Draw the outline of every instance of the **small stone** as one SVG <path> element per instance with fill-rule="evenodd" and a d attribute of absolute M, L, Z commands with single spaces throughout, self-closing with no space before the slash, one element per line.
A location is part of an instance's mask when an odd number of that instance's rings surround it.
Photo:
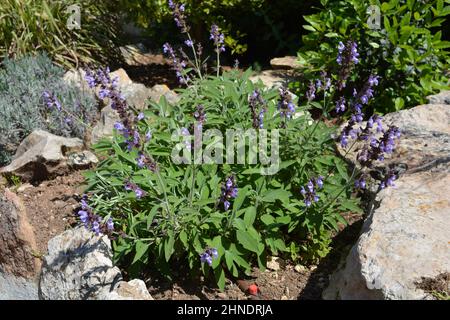
<path fill-rule="evenodd" d="M 302 265 L 298 264 L 294 267 L 294 270 L 299 273 L 302 273 L 306 271 L 308 269 Z"/>
<path fill-rule="evenodd" d="M 281 298 L 281 300 L 289 300 L 287 296 L 285 295 L 284 294 Z"/>
<path fill-rule="evenodd" d="M 280 57 L 274 58 L 270 60 L 270 63 L 273 69 L 282 69 L 286 70 L 295 69 L 299 67 L 298 62 L 298 58 L 294 56 L 286 56 L 284 57 Z"/>
<path fill-rule="evenodd" d="M 225 300 L 229 297 L 223 292 L 220 292 L 216 294 L 217 298 L 224 300 Z"/>
<path fill-rule="evenodd" d="M 271 270 L 276 271 L 280 270 L 280 266 L 279 259 L 278 257 L 271 257 L 267 263 L 267 268 Z"/>

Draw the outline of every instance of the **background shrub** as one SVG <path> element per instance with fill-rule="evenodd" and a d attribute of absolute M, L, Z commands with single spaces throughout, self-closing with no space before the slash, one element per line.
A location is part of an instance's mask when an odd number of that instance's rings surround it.
<path fill-rule="evenodd" d="M 290 54 L 295 55 L 299 45 L 298 33 L 302 31 L 303 15 L 310 14 L 314 0 L 279 0 L 275 1 L 263 0 L 223 0 L 219 1 L 213 0 L 200 1 L 196 0 L 180 0 L 175 2 L 186 4 L 186 9 L 192 28 L 193 37 L 200 42 L 205 42 L 205 35 L 213 23 L 217 24 L 226 35 L 225 42 L 229 49 L 228 53 L 239 56 L 241 63 L 250 64 L 257 61 L 265 65 L 275 56 Z M 129 20 L 134 21 L 137 25 L 146 29 L 149 35 L 153 36 L 151 45 L 159 44 L 158 49 L 166 41 L 174 42 L 173 36 L 178 34 L 169 9 L 166 0 L 120 0 L 117 8 L 128 15 Z"/>
<path fill-rule="evenodd" d="M 66 67 L 77 66 L 81 63 L 90 63 L 96 61 L 101 61 L 116 56 L 116 50 L 113 45 L 117 37 L 118 32 L 116 19 L 111 14 L 111 1 L 81 0 L 77 1 L 65 0 L 1 0 L 0 5 L 0 60 L 6 57 L 17 58 L 28 53 L 33 53 L 39 50 L 47 51 L 50 57 L 57 63 Z M 66 9 L 73 4 L 81 6 L 81 29 L 69 30 L 66 25 L 70 14 Z"/>
<path fill-rule="evenodd" d="M 375 111 L 385 113 L 411 107 L 424 102 L 427 95 L 439 89 L 448 88 L 449 84 L 448 71 L 450 42 L 441 40 L 443 23 L 450 12 L 449 0 L 418 1 L 412 0 L 370 1 L 356 0 L 345 1 L 331 0 L 322 0 L 317 13 L 304 17 L 308 24 L 303 27 L 311 32 L 303 37 L 304 46 L 299 51 L 299 58 L 305 66 L 304 75 L 306 79 L 316 78 L 320 69 L 332 71 L 337 68 L 336 60 L 338 43 L 351 39 L 357 42 L 360 55 L 360 62 L 356 68 L 359 78 L 366 78 L 371 74 L 380 75 L 379 94 L 372 102 L 369 113 Z M 370 29 L 367 23 L 369 16 L 367 12 L 370 4 L 378 5 L 381 10 L 381 29 Z M 297 83 L 297 87 L 303 91 L 308 81 Z M 348 86 L 350 91 L 353 86 Z"/>
<path fill-rule="evenodd" d="M 89 124 L 96 115 L 96 102 L 92 95 L 68 84 L 63 81 L 64 70 L 60 67 L 54 65 L 48 56 L 43 53 L 36 56 L 28 55 L 16 61 L 9 59 L 4 60 L 4 68 L 0 70 L 0 165 L 6 164 L 20 142 L 35 129 L 43 129 L 58 135 L 83 137 L 86 127 L 80 123 L 77 119 Z M 49 109 L 43 99 L 42 93 L 47 90 L 56 95 L 64 110 L 60 111 L 55 108 Z"/>

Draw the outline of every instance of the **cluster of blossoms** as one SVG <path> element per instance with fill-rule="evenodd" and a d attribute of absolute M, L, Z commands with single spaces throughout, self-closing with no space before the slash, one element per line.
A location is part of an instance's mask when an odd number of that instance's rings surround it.
<path fill-rule="evenodd" d="M 212 262 L 213 258 L 217 258 L 218 257 L 218 253 L 217 249 L 213 248 L 207 248 L 204 252 L 200 254 L 200 257 L 201 263 L 205 263 L 206 262 L 210 267 L 212 264 Z"/>
<path fill-rule="evenodd" d="M 168 5 L 169 3 L 169 7 L 172 11 L 173 17 L 176 24 L 180 29 L 182 33 L 187 33 L 189 30 L 189 26 L 187 25 L 184 13 L 185 13 L 185 5 L 183 4 L 180 5 L 171 0 L 169 0 Z"/>
<path fill-rule="evenodd" d="M 48 91 L 44 91 L 42 94 L 42 97 L 45 104 L 49 109 L 53 109 L 55 108 L 59 111 L 61 111 L 62 108 L 60 103 L 58 99 L 55 94 L 53 94 Z"/>
<path fill-rule="evenodd" d="M 125 190 L 129 191 L 133 191 L 135 194 L 137 199 L 140 199 L 146 195 L 146 192 L 141 189 L 140 187 L 133 183 L 129 181 L 125 181 L 124 188 Z"/>
<path fill-rule="evenodd" d="M 114 230 L 114 223 L 111 217 L 104 224 L 101 218 L 97 215 L 94 214 L 92 209 L 87 203 L 87 195 L 83 195 L 81 202 L 81 210 L 78 211 L 78 215 L 81 221 L 87 229 L 92 230 L 96 235 L 103 234 L 111 234 Z"/>
<path fill-rule="evenodd" d="M 145 116 L 141 113 L 134 117 L 129 111 L 128 105 L 125 98 L 118 88 L 118 76 L 113 79 L 111 77 L 109 68 L 99 69 L 95 72 L 91 70 L 87 70 L 85 78 L 90 88 L 94 88 L 99 87 L 99 96 L 102 100 L 109 99 L 111 104 L 111 108 L 117 111 L 121 120 L 115 123 L 114 127 L 125 139 L 127 145 L 127 149 L 130 151 L 134 148 L 138 149 L 138 150 L 142 148 L 142 142 L 148 142 L 151 137 L 151 133 L 148 131 L 143 139 L 136 127 L 137 122 L 143 120 Z M 150 171 L 157 171 L 157 164 L 149 157 L 143 154 L 137 159 L 139 166 L 144 163 Z"/>
<path fill-rule="evenodd" d="M 206 120 L 206 113 L 205 113 L 203 105 L 198 105 L 196 108 L 196 110 L 193 115 L 197 123 L 202 126 Z"/>
<path fill-rule="evenodd" d="M 345 88 L 347 79 L 350 75 L 354 65 L 359 63 L 359 54 L 357 50 L 357 43 L 353 41 L 349 40 L 346 44 L 339 42 L 338 49 L 338 56 L 336 60 L 341 67 L 338 79 L 338 86 L 337 84 L 339 90 Z"/>
<path fill-rule="evenodd" d="M 286 120 L 291 118 L 295 112 L 295 105 L 292 101 L 292 96 L 290 92 L 286 89 L 285 88 L 281 88 L 280 87 L 279 92 L 280 97 L 278 101 L 278 108 L 281 117 L 286 119 Z M 283 123 L 283 126 L 285 126 L 285 123 Z"/>
<path fill-rule="evenodd" d="M 217 25 L 213 24 L 211 27 L 210 35 L 210 39 L 213 40 L 217 52 L 224 52 L 225 50 L 224 42 L 225 38 L 224 39 L 224 34 L 220 33 L 219 28 Z"/>
<path fill-rule="evenodd" d="M 187 84 L 190 79 L 187 75 L 185 77 L 184 72 L 185 67 L 186 68 L 187 64 L 185 61 L 178 58 L 174 50 L 169 43 L 165 43 L 163 46 L 163 52 L 169 56 L 171 60 L 172 64 L 172 67 L 175 72 L 177 77 L 180 84 Z"/>
<path fill-rule="evenodd" d="M 224 185 L 222 186 L 221 191 L 220 203 L 222 203 L 224 207 L 225 211 L 227 211 L 231 205 L 230 201 L 232 198 L 236 198 L 238 193 L 238 190 L 234 176 L 229 176 L 231 177 L 228 177 Z"/>
<path fill-rule="evenodd" d="M 327 74 L 325 71 L 321 71 L 321 77 L 320 79 L 316 79 L 315 83 L 312 81 L 310 81 L 306 95 L 306 96 L 309 102 L 310 101 L 314 100 L 318 91 L 323 90 L 325 93 L 331 86 L 331 79 Z"/>
<path fill-rule="evenodd" d="M 266 106 L 267 104 L 265 100 L 262 96 L 260 91 L 258 90 L 254 90 L 252 94 L 250 95 L 249 100 L 249 104 L 252 116 L 253 126 L 253 128 L 257 129 L 259 128 L 263 128 L 264 124 L 264 115 L 267 111 L 267 107 Z"/>
<path fill-rule="evenodd" d="M 324 177 L 320 176 L 318 178 L 312 179 L 309 180 L 306 186 L 306 190 L 302 185 L 300 192 L 304 197 L 304 202 L 307 207 L 311 206 L 313 202 L 317 202 L 319 201 L 319 197 L 316 193 L 317 188 L 320 189 L 323 187 L 323 178 Z M 315 186 L 317 187 L 315 190 Z"/>

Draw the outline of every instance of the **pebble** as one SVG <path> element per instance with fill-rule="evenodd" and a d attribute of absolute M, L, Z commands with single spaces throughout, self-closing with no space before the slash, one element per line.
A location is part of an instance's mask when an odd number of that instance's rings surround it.
<path fill-rule="evenodd" d="M 297 264 L 294 268 L 295 271 L 299 273 L 302 273 L 306 271 L 307 270 L 306 267 L 302 266 L 304 265 Z"/>

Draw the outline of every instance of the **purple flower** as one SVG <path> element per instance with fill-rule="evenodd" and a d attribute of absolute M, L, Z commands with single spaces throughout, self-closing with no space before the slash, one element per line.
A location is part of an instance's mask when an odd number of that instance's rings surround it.
<path fill-rule="evenodd" d="M 88 212 L 84 210 L 80 210 L 79 212 L 78 210 L 78 214 L 81 221 L 85 224 L 88 222 Z"/>
<path fill-rule="evenodd" d="M 152 136 L 152 134 L 150 130 L 145 134 L 145 140 L 146 142 L 150 141 L 150 140 Z"/>
<path fill-rule="evenodd" d="M 141 189 L 138 187 L 137 186 L 134 190 L 135 194 L 137 199 L 141 199 L 144 196 L 145 192 Z"/>
<path fill-rule="evenodd" d="M 342 97 L 337 101 L 336 105 L 336 109 L 335 109 L 337 113 L 342 113 L 344 112 L 346 108 L 345 105 L 346 101 L 344 97 Z"/>
<path fill-rule="evenodd" d="M 353 41 L 349 40 L 346 44 L 339 42 L 338 49 L 338 55 L 336 61 L 341 67 L 338 77 L 338 89 L 341 90 L 346 87 L 346 81 L 350 74 L 355 64 L 359 64 L 359 54 L 357 50 L 357 43 Z"/>
<path fill-rule="evenodd" d="M 209 254 L 205 252 L 200 255 L 200 259 L 202 263 L 206 263 L 205 262 L 210 266 L 212 265 L 212 258 Z"/>
<path fill-rule="evenodd" d="M 267 104 L 260 91 L 258 90 L 254 90 L 250 96 L 248 100 L 249 101 L 249 105 L 252 117 L 252 124 L 254 129 L 263 128 L 264 113 L 268 110 L 266 106 Z"/>
<path fill-rule="evenodd" d="M 112 218 L 109 218 L 107 221 L 106 225 L 108 230 L 111 231 L 115 230 L 114 229 L 114 223 Z"/>
<path fill-rule="evenodd" d="M 100 234 L 100 225 L 98 221 L 94 221 L 92 224 L 92 229 L 95 234 L 98 235 Z"/>
<path fill-rule="evenodd" d="M 144 119 L 145 117 L 144 113 L 142 112 L 140 112 L 137 117 L 138 121 L 140 121 Z"/>
<path fill-rule="evenodd" d="M 311 80 L 309 85 L 308 89 L 309 88 L 306 94 L 308 101 L 311 101 L 315 99 L 315 95 L 316 89 L 313 82 Z"/>
<path fill-rule="evenodd" d="M 235 176 L 231 176 L 227 178 L 226 182 L 222 185 L 221 192 L 220 202 L 223 203 L 226 212 L 229 208 L 231 204 L 229 200 L 233 198 L 236 198 L 238 194 L 238 190 L 235 179 Z"/>
<path fill-rule="evenodd" d="M 220 34 L 219 28 L 217 25 L 213 24 L 211 27 L 210 35 L 210 39 L 213 40 L 217 52 L 223 52 L 225 51 L 224 42 L 224 36 L 221 32 Z"/>
<path fill-rule="evenodd" d="M 116 122 L 114 125 L 114 128 L 119 131 L 124 131 L 125 129 L 124 125 L 120 122 Z"/>
<path fill-rule="evenodd" d="M 324 177 L 320 176 L 318 178 L 312 179 L 309 180 L 306 186 L 306 190 L 304 186 L 300 186 L 300 192 L 304 197 L 304 202 L 307 208 L 311 206 L 313 202 L 317 202 L 319 201 L 319 197 L 316 192 L 314 186 L 317 186 L 320 190 L 323 186 L 323 178 Z"/>
<path fill-rule="evenodd" d="M 144 168 L 145 164 L 145 156 L 141 153 L 136 160 L 137 162 L 137 164 L 140 169 Z"/>
<path fill-rule="evenodd" d="M 185 42 L 186 46 L 191 47 L 191 49 L 194 45 L 192 41 L 190 40 L 186 40 Z"/>
<path fill-rule="evenodd" d="M 290 93 L 287 89 L 283 88 L 280 88 L 279 91 L 278 109 L 280 112 L 280 116 L 284 118 L 284 120 L 290 119 L 295 112 L 295 106 L 293 102 L 292 101 L 292 97 Z M 283 122 L 282 127 L 283 127 L 287 126 L 285 122 Z"/>

